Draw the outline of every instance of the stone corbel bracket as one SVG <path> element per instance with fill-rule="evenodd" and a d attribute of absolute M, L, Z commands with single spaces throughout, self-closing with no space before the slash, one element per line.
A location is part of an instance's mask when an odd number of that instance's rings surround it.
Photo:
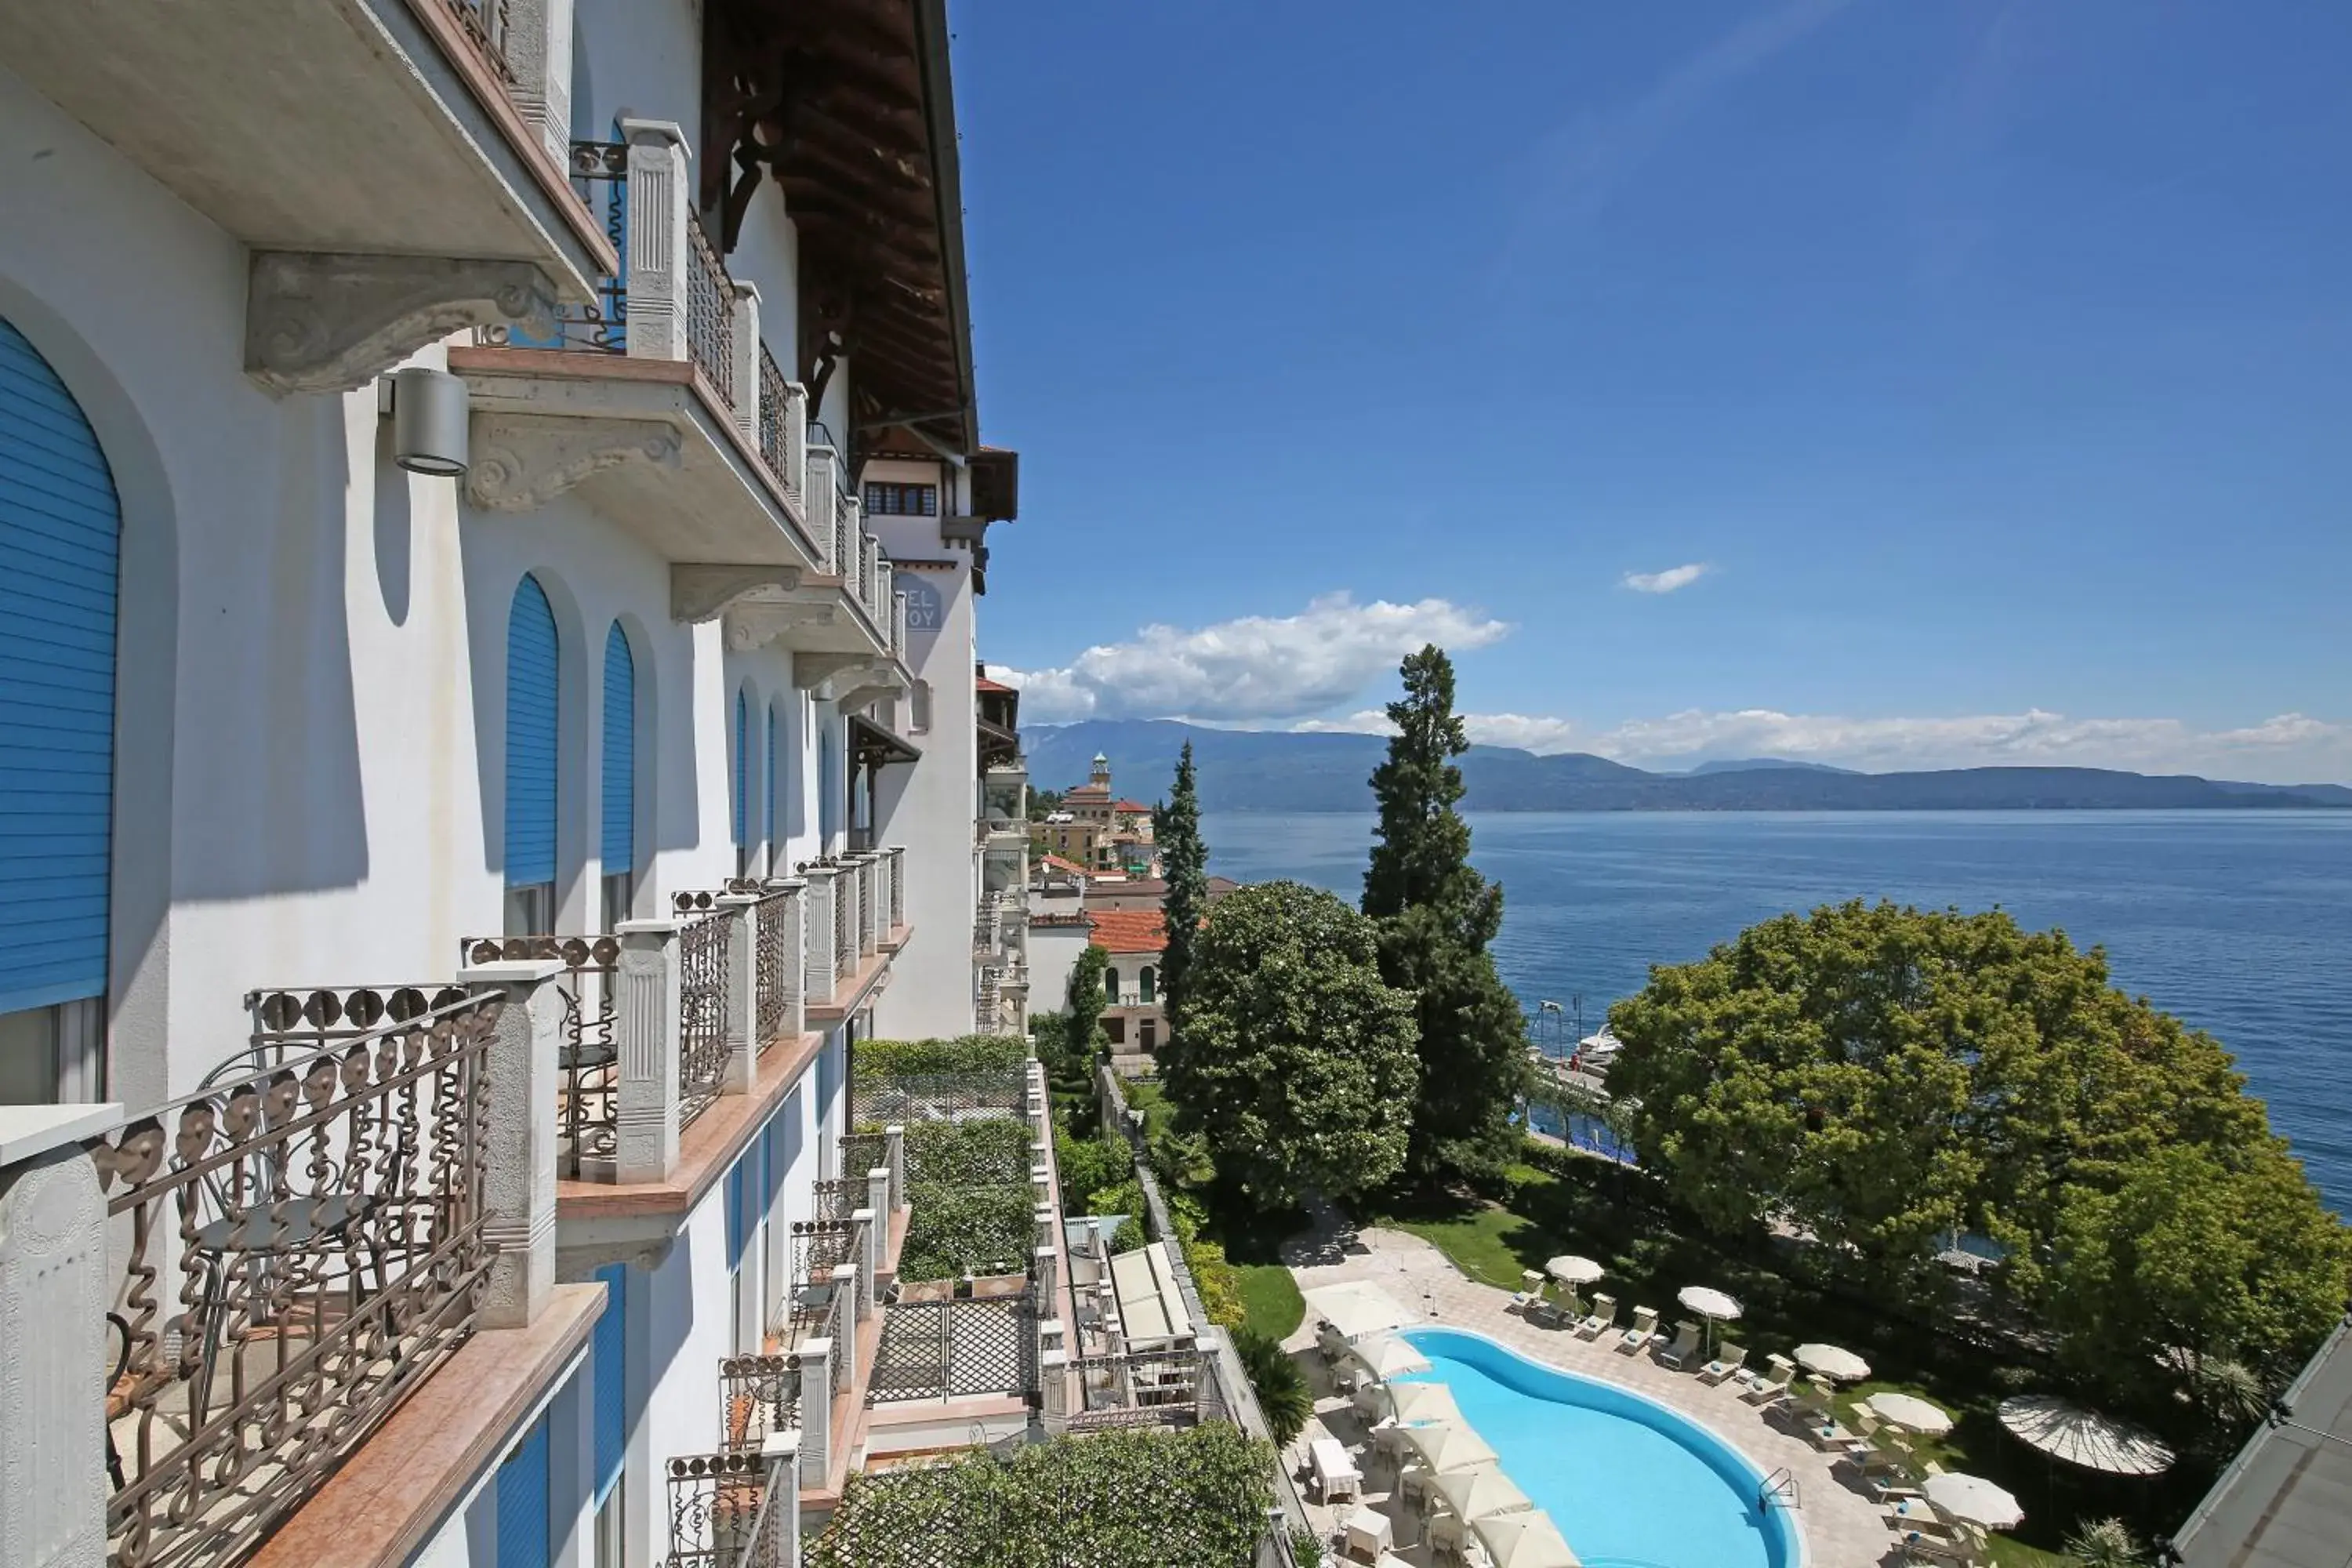
<path fill-rule="evenodd" d="M 519 325 L 537 338 L 553 335 L 556 289 L 543 272 L 531 263 L 362 254 L 258 251 L 249 268 L 245 367 L 248 375 L 273 393 L 331 394 L 356 389 L 427 345 L 471 326 Z"/>
<path fill-rule="evenodd" d="M 793 658 L 793 680 L 797 688 L 810 691 L 817 700 L 827 700 L 830 682 L 842 674 L 865 668 L 874 663 L 870 655 L 853 653 L 826 653 L 797 652 Z"/>
<path fill-rule="evenodd" d="M 493 510 L 528 510 L 543 505 L 595 475 L 625 463 L 646 462 L 673 471 L 682 467 L 681 438 L 676 427 L 660 420 L 602 419 L 515 414 L 476 414 L 471 427 L 472 465 L 467 478 L 466 494 L 475 505 Z"/>
<path fill-rule="evenodd" d="M 824 679 L 814 691 L 818 700 L 835 702 L 846 711 L 861 708 L 866 704 L 906 689 L 906 679 L 889 662 L 867 660 L 838 670 Z"/>
<path fill-rule="evenodd" d="M 724 616 L 724 639 L 727 648 L 739 653 L 751 653 L 798 630 L 831 625 L 836 613 L 832 607 L 821 604 L 775 603 L 755 600 L 735 604 Z"/>
<path fill-rule="evenodd" d="M 698 624 L 717 619 L 741 605 L 782 606 L 800 585 L 803 573 L 797 567 L 676 563 L 671 566 L 671 619 L 680 624 Z"/>

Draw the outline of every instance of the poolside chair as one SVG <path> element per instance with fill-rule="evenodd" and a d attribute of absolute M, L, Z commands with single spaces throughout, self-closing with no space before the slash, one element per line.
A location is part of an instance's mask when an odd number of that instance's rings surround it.
<path fill-rule="evenodd" d="M 1622 1353 L 1633 1354 L 1655 1339 L 1656 1310 L 1644 1306 L 1634 1308 L 1633 1325 L 1622 1331 L 1616 1348 Z"/>
<path fill-rule="evenodd" d="M 1758 1377 L 1741 1396 L 1746 1401 L 1761 1408 L 1768 1407 L 1788 1398 L 1789 1387 L 1795 1370 L 1791 1363 L 1774 1366 L 1769 1374 Z"/>
<path fill-rule="evenodd" d="M 1743 1346 L 1726 1341 L 1719 1346 L 1715 1359 L 1700 1369 L 1698 1374 L 1702 1381 L 1711 1384 L 1717 1384 L 1743 1372 L 1747 1352 Z"/>
<path fill-rule="evenodd" d="M 1613 1325 L 1617 1305 L 1613 1298 L 1605 1294 L 1596 1293 L 1592 1299 L 1591 1310 L 1574 1327 L 1577 1337 L 1594 1341 Z"/>
<path fill-rule="evenodd" d="M 1696 1358 L 1699 1352 L 1702 1330 L 1696 1324 L 1687 1321 L 1677 1323 L 1675 1338 L 1671 1345 L 1660 1348 L 1657 1352 L 1658 1359 L 1665 1364 L 1680 1369 Z"/>
<path fill-rule="evenodd" d="M 1566 1314 L 1567 1310 L 1558 1303 L 1547 1298 L 1541 1298 L 1532 1304 L 1524 1315 L 1529 1322 L 1544 1327 L 1559 1327 L 1571 1320 Z"/>

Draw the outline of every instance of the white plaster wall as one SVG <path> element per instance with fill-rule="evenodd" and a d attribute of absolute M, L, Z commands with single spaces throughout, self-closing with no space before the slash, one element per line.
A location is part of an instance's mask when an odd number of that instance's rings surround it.
<path fill-rule="evenodd" d="M 1032 1012 L 1059 1011 L 1065 1006 L 1070 973 L 1083 952 L 1089 936 L 1086 927 L 1032 927 L 1028 930 L 1027 945 L 1030 972 L 1030 1004 Z"/>
<path fill-rule="evenodd" d="M 608 139 L 616 118 L 669 121 L 681 126 L 691 145 L 699 137 L 700 68 L 700 5 L 692 0 L 574 0 L 572 121 L 575 134 L 584 139 Z"/>
<path fill-rule="evenodd" d="M 550 1428 L 550 1539 L 551 1560 L 557 1568 L 587 1568 L 593 1562 L 593 1518 L 589 1489 L 593 1445 L 588 1358 L 584 1351 L 572 1362 L 529 1417 L 517 1425 L 513 1435 L 518 1440 L 544 1414 Z M 409 1568 L 497 1568 L 498 1508 L 496 1476 L 506 1457 L 502 1450 L 469 1479 L 457 1501 L 424 1545 L 408 1559 Z"/>

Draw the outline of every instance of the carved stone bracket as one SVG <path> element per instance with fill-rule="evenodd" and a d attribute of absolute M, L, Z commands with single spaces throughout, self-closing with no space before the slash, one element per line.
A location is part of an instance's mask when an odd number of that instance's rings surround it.
<path fill-rule="evenodd" d="M 800 585 L 803 574 L 798 567 L 675 563 L 671 567 L 671 617 L 680 624 L 697 624 L 715 619 L 741 604 L 779 604 Z"/>
<path fill-rule="evenodd" d="M 655 1237 L 603 1238 L 562 1247 L 557 1256 L 557 1278 L 563 1283 L 590 1283 L 598 1269 L 616 1263 L 650 1272 L 657 1269 L 670 1254 L 676 1234 L 666 1232 Z"/>
<path fill-rule="evenodd" d="M 800 629 L 831 625 L 839 611 L 823 603 L 786 603 L 740 602 L 726 612 L 723 636 L 728 648 L 740 653 L 751 652 Z"/>
<path fill-rule="evenodd" d="M 681 468 L 681 438 L 676 427 L 660 420 L 585 418 L 539 415 L 477 414 L 471 427 L 472 466 L 467 476 L 467 496 L 474 504 L 489 510 L 520 510 L 540 507 L 597 474 L 628 462 L 647 462 L 674 470 Z"/>
<path fill-rule="evenodd" d="M 819 700 L 834 701 L 847 710 L 905 689 L 907 683 L 896 668 L 887 662 L 866 659 L 825 677 L 814 692 Z"/>
<path fill-rule="evenodd" d="M 871 656 L 858 653 L 824 653 L 799 652 L 794 655 L 793 662 L 793 679 L 795 686 L 803 689 L 821 689 L 835 676 L 845 671 L 860 668 L 871 664 Z M 816 691 L 819 700 L 826 700 L 822 689 Z"/>
<path fill-rule="evenodd" d="M 535 336 L 552 335 L 556 290 L 542 271 L 531 263 L 362 254 L 258 251 L 251 258 L 246 331 L 246 371 L 263 386 L 278 393 L 339 393 L 357 388 L 420 349 L 467 327 L 520 323 Z"/>

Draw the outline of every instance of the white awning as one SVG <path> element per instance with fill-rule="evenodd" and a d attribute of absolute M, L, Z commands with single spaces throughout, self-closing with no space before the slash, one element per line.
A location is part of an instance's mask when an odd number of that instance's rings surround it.
<path fill-rule="evenodd" d="M 1112 1258 L 1110 1265 L 1111 1277 L 1127 1342 L 1133 1348 L 1152 1349 L 1192 1338 L 1195 1328 L 1182 1299 L 1166 1242 L 1159 1241 Z"/>

